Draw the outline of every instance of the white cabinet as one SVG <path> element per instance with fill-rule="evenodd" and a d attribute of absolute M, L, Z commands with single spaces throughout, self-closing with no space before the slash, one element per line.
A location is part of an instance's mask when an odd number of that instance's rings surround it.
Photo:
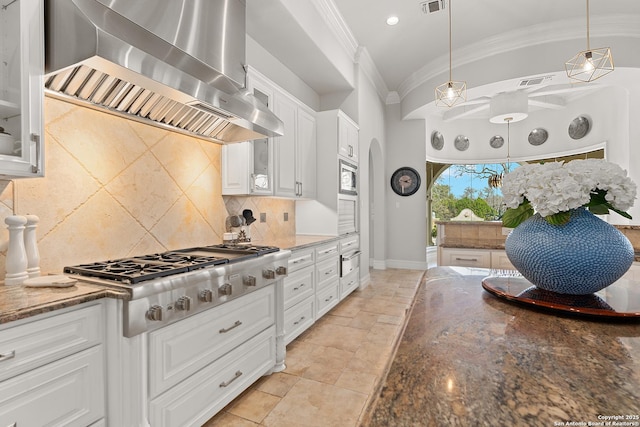
<path fill-rule="evenodd" d="M 201 425 L 263 375 L 273 370 L 276 363 L 276 285 L 269 285 L 234 300 L 149 333 L 148 342 L 149 365 L 148 372 L 150 425 L 179 427 Z"/>
<path fill-rule="evenodd" d="M 284 122 L 284 135 L 274 138 L 275 183 L 274 194 L 281 197 L 302 198 L 313 199 L 316 194 L 316 138 L 315 119 L 311 113 L 307 111 L 293 98 L 282 92 L 276 92 L 274 103 L 274 113 Z"/>
<path fill-rule="evenodd" d="M 8 325 L 0 331 L 0 425 L 32 426 L 49 425 L 86 426 L 101 420 L 105 417 L 105 369 L 103 341 L 103 318 L 102 305 L 94 304 L 60 314 L 39 316 L 16 326 Z"/>
<path fill-rule="evenodd" d="M 15 0 L 0 7 L 0 27 L 2 31 L 0 38 L 0 127 L 4 128 L 0 135 L 0 175 L 7 177 L 35 177 L 44 175 L 43 129 L 44 47 L 44 6 L 42 0 Z"/>
<path fill-rule="evenodd" d="M 225 145 L 222 149 L 222 195 L 273 195 L 273 162 L 272 139 L 266 138 L 257 140 Z"/>
<path fill-rule="evenodd" d="M 315 200 L 304 200 L 296 203 L 296 228 L 298 233 L 305 234 L 335 234 L 339 235 L 357 231 L 359 205 L 359 199 L 357 195 L 339 193 L 340 171 L 340 161 L 342 160 L 356 167 L 356 183 L 357 179 L 358 145 L 359 131 L 357 125 L 342 110 L 329 110 L 316 113 L 317 137 L 317 146 L 322 148 L 317 150 L 317 162 L 316 195 Z"/>
<path fill-rule="evenodd" d="M 446 248 L 438 247 L 438 266 L 457 266 L 479 268 L 506 269 L 515 269 L 508 258 L 504 250 L 478 249 L 456 248 Z"/>
<path fill-rule="evenodd" d="M 284 280 L 283 284 L 284 290 L 284 305 L 285 309 L 284 318 L 285 346 L 303 332 L 315 322 L 315 294 L 316 290 L 315 269 L 315 253 L 314 248 L 307 248 L 293 251 L 288 263 L 288 275 Z"/>
<path fill-rule="evenodd" d="M 255 96 L 268 106 L 283 121 L 284 127 L 283 136 L 227 145 L 222 147 L 222 195 L 274 195 L 279 197 L 313 199 L 316 195 L 316 120 L 313 111 L 252 68 L 248 71 L 248 86 Z"/>
<path fill-rule="evenodd" d="M 337 134 L 338 150 L 338 154 L 357 164 L 358 160 L 358 154 L 359 144 L 358 140 L 359 136 L 359 128 L 351 119 L 342 112 L 338 111 L 337 116 L 338 136 Z"/>

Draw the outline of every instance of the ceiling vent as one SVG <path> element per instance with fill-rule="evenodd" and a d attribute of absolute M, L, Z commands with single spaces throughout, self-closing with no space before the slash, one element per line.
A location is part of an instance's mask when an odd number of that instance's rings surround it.
<path fill-rule="evenodd" d="M 537 85 L 544 83 L 546 83 L 551 81 L 553 76 L 549 75 L 546 76 L 534 77 L 526 79 L 521 80 L 518 85 L 518 87 L 525 87 Z"/>
<path fill-rule="evenodd" d="M 431 0 L 429 1 L 421 1 L 420 3 L 422 11 L 425 14 L 434 13 L 432 12 L 437 12 L 444 9 L 445 7 L 445 0 Z"/>

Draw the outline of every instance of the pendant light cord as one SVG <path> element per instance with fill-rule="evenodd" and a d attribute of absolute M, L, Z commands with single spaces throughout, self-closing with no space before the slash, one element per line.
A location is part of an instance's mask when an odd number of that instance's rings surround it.
<path fill-rule="evenodd" d="M 507 173 L 511 172 L 510 171 L 510 123 L 511 119 L 509 118 L 507 121 L 508 128 L 508 132 L 507 151 Z"/>
<path fill-rule="evenodd" d="M 448 12 L 449 26 L 449 80 L 451 83 L 452 79 L 452 40 L 451 19 L 451 0 L 449 0 L 449 8 Z"/>
<path fill-rule="evenodd" d="M 586 10 L 587 18 L 586 16 L 587 26 L 587 51 L 590 51 L 590 37 L 589 39 L 590 34 L 589 13 L 589 0 L 586 0 Z"/>

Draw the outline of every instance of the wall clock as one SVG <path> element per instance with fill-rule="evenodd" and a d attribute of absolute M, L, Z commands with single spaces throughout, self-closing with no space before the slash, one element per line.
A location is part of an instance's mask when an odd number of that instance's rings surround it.
<path fill-rule="evenodd" d="M 390 182 L 392 188 L 395 193 L 401 196 L 409 196 L 417 192 L 421 183 L 420 175 L 416 170 L 410 167 L 401 167 L 392 174 Z"/>

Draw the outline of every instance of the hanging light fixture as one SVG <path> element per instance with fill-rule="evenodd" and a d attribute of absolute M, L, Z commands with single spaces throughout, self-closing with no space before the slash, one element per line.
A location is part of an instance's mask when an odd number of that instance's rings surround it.
<path fill-rule="evenodd" d="M 506 172 L 508 173 L 510 169 L 510 122 L 515 120 L 513 117 L 504 117 L 503 121 L 507 122 L 507 128 L 508 126 L 507 133 L 507 163 Z M 492 174 L 488 179 L 488 184 L 490 188 L 498 188 L 502 186 L 504 176 L 504 172 L 499 174 Z"/>
<path fill-rule="evenodd" d="M 452 43 L 451 20 L 451 0 L 449 0 L 448 5 L 449 31 L 449 81 L 436 87 L 435 92 L 435 104 L 438 106 L 442 106 L 451 107 L 457 103 L 466 101 L 466 82 L 462 81 L 452 81 Z"/>
<path fill-rule="evenodd" d="M 570 78 L 584 82 L 589 82 L 597 79 L 613 71 L 614 66 L 610 48 L 608 47 L 593 49 L 590 48 L 589 32 L 589 0 L 586 0 L 587 22 L 587 49 L 580 52 L 565 63 L 566 74 Z"/>

